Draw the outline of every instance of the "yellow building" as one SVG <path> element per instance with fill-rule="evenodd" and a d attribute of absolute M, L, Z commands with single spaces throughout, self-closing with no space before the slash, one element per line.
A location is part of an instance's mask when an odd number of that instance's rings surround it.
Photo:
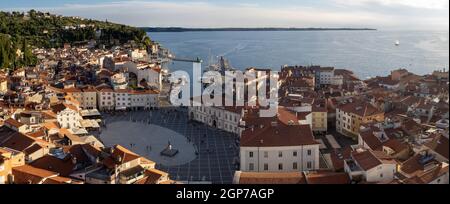
<path fill-rule="evenodd" d="M 0 94 L 3 94 L 7 92 L 8 90 L 8 80 L 5 78 L 1 78 L 0 76 Z"/>
<path fill-rule="evenodd" d="M 336 131 L 344 135 L 352 138 L 356 140 L 359 134 L 361 125 L 366 123 L 373 122 L 379 122 L 384 121 L 384 112 L 378 109 L 369 103 L 361 101 L 349 101 L 348 103 L 342 104 L 336 108 Z"/>
<path fill-rule="evenodd" d="M 312 105 L 312 131 L 315 132 L 326 132 L 327 130 L 327 105 L 326 100 L 322 99 L 315 99 Z"/>
<path fill-rule="evenodd" d="M 25 165 L 25 154 L 21 152 L 7 148 L 0 147 L 0 184 L 6 184 L 10 182 L 10 180 L 12 172 L 12 168 L 19 166 Z"/>

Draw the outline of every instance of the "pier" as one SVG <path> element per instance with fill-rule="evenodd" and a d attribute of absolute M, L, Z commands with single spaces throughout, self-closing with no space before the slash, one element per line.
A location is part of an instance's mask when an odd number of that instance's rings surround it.
<path fill-rule="evenodd" d="M 203 61 L 199 58 L 193 59 L 181 58 L 177 58 L 174 56 L 169 55 L 168 58 L 169 59 L 173 61 L 185 62 L 198 63 L 202 63 Z"/>

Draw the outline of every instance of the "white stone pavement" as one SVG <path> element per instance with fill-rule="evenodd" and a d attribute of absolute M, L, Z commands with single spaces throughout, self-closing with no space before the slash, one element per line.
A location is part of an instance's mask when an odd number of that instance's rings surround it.
<path fill-rule="evenodd" d="M 158 163 L 167 166 L 173 166 L 185 164 L 192 161 L 196 158 L 194 146 L 188 141 L 186 137 L 174 131 L 157 125 L 145 123 L 142 121 L 135 122 L 125 121 L 118 121 L 107 124 L 107 128 L 103 128 L 101 135 L 102 140 L 106 146 L 111 146 L 117 144 L 119 144 L 138 154 Z M 167 147 L 169 140 L 174 149 L 178 149 L 179 153 L 173 157 L 160 156 L 160 152 Z"/>

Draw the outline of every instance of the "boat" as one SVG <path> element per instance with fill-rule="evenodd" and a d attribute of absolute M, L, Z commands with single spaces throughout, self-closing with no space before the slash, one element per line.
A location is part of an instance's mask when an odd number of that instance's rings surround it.
<path fill-rule="evenodd" d="M 399 46 L 400 45 L 400 41 L 398 39 L 395 43 L 396 46 Z"/>

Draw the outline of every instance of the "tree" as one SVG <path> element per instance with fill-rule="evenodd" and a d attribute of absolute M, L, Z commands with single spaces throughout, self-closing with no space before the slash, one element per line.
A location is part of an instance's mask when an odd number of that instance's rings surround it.
<path fill-rule="evenodd" d="M 32 51 L 27 43 L 27 41 L 25 38 L 23 41 L 22 51 L 23 53 L 23 64 L 24 66 L 28 66 L 35 65 L 36 63 L 36 59 L 32 52 Z"/>
<path fill-rule="evenodd" d="M 10 66 L 11 62 L 11 57 L 12 53 L 11 48 L 11 42 L 10 37 L 2 34 L 0 34 L 0 69 L 7 68 Z"/>

